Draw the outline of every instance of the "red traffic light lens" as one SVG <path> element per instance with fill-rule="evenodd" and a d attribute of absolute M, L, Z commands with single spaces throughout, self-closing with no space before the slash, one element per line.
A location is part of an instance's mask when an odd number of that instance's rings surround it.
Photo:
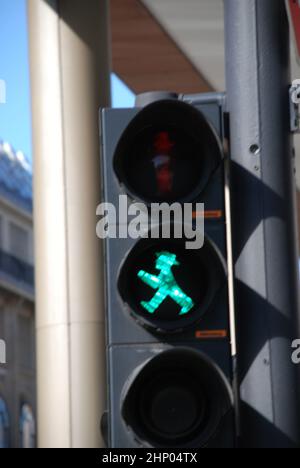
<path fill-rule="evenodd" d="M 222 158 L 221 144 L 212 127 L 199 111 L 185 103 L 178 101 L 161 101 L 150 105 L 141 111 L 132 121 L 123 134 L 116 149 L 114 159 L 114 169 L 120 182 L 132 198 L 141 200 L 147 203 L 156 202 L 178 202 L 193 201 L 202 192 L 211 176 L 220 163 Z"/>

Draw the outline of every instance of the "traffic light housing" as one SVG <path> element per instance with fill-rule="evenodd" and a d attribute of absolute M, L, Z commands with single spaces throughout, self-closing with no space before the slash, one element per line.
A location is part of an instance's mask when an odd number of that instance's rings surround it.
<path fill-rule="evenodd" d="M 151 103 L 133 118 L 123 133 L 117 145 L 113 160 L 113 167 L 120 184 L 129 196 L 147 203 L 164 202 L 192 202 L 203 192 L 212 174 L 218 166 L 220 161 L 220 144 L 213 129 L 205 117 L 196 108 L 178 100 L 172 99 Z M 161 159 L 162 155 L 167 156 L 172 154 L 172 187 L 168 187 L 168 181 L 160 166 L 166 166 L 163 170 L 167 171 L 167 162 L 163 165 Z M 157 190 L 157 177 L 159 182 L 159 190 Z M 162 171 L 161 177 L 158 172 Z"/>
<path fill-rule="evenodd" d="M 170 221 L 170 236 L 167 240 L 160 235 L 163 221 L 158 221 L 154 238 L 149 235 L 140 239 L 122 238 L 107 238 L 105 244 L 108 391 L 108 412 L 109 446 L 114 448 L 152 447 L 171 448 L 234 447 L 235 441 L 233 382 L 228 292 L 226 217 L 224 190 L 226 176 L 224 146 L 224 119 L 223 96 L 218 94 L 153 99 L 149 104 L 131 109 L 104 109 L 101 116 L 102 169 L 103 175 L 104 201 L 118 207 L 120 194 L 127 195 L 129 203 L 144 203 L 147 212 L 152 203 L 191 203 L 195 208 L 198 201 L 205 204 L 205 213 L 194 212 L 194 220 L 199 216 L 205 216 L 205 235 L 203 248 L 195 250 L 187 250 L 185 237 L 178 239 L 174 234 L 176 221 Z M 122 216 L 116 227 L 124 229 L 123 222 L 127 218 Z"/>

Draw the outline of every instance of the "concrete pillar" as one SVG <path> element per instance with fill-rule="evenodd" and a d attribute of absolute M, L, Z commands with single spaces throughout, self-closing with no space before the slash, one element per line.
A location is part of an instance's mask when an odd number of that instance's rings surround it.
<path fill-rule="evenodd" d="M 34 170 L 34 214 L 35 236 L 36 292 L 37 361 L 38 379 L 38 439 L 40 447 L 63 447 L 70 448 L 99 447 L 101 443 L 99 425 L 105 402 L 105 360 L 103 310 L 103 291 L 101 245 L 96 236 L 96 207 L 100 199 L 98 108 L 109 104 L 110 61 L 108 43 L 108 0 L 28 0 L 33 128 Z"/>

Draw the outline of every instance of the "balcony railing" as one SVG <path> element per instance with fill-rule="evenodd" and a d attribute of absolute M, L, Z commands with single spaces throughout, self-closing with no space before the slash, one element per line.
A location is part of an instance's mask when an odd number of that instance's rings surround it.
<path fill-rule="evenodd" d="M 32 295 L 34 291 L 34 269 L 31 265 L 0 249 L 0 276 L 4 276 L 6 281 L 9 281 L 13 283 L 13 285 L 25 290 Z"/>

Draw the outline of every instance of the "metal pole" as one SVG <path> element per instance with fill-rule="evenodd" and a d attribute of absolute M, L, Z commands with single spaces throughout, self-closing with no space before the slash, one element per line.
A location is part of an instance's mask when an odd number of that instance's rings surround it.
<path fill-rule="evenodd" d="M 33 124 L 34 170 L 34 213 L 35 235 L 38 400 L 39 447 L 99 447 L 101 443 L 99 427 L 102 413 L 104 409 L 106 388 L 104 366 L 105 356 L 102 296 L 101 249 L 95 233 L 95 211 L 100 199 L 100 188 L 98 110 L 109 103 L 108 4 L 107 0 L 90 0 L 86 3 L 79 0 L 28 0 Z"/>
<path fill-rule="evenodd" d="M 291 341 L 300 336 L 298 320 L 299 308 L 295 221 L 295 185 L 293 167 L 291 135 L 289 129 L 289 90 L 290 78 L 288 23 L 284 0 L 225 0 L 226 59 L 228 102 L 231 132 L 233 237 L 236 286 L 237 339 L 238 345 L 237 360 L 241 402 L 240 414 L 242 447 L 293 447 L 299 445 L 299 368 L 291 363 Z"/>

